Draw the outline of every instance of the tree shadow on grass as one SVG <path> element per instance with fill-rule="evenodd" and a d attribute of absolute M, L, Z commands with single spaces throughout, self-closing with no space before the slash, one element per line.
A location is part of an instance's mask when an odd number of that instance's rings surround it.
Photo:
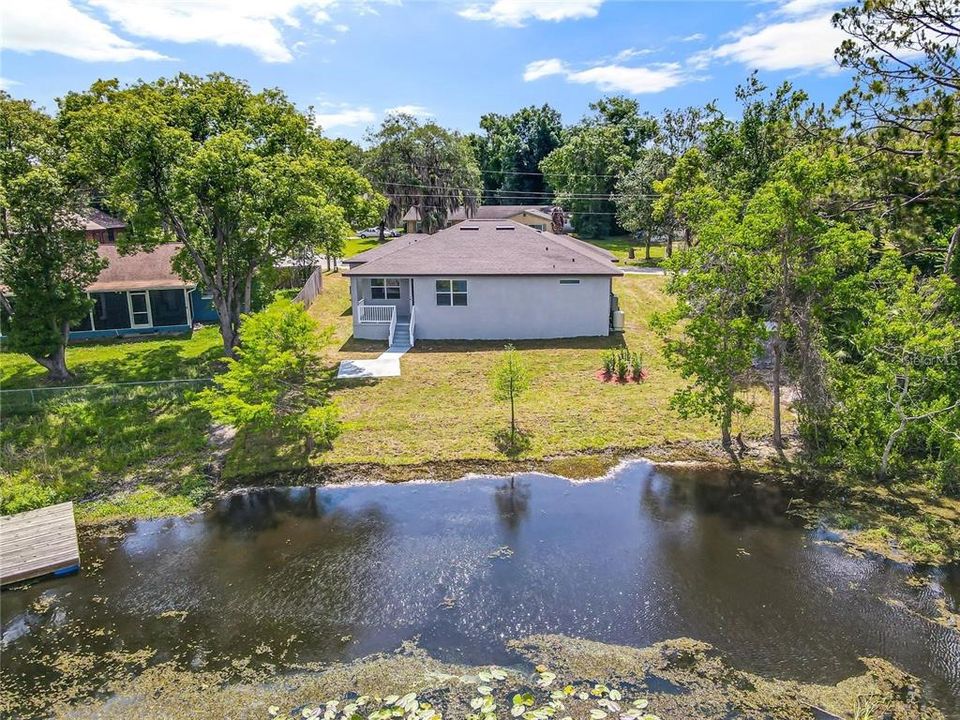
<path fill-rule="evenodd" d="M 77 370 L 77 379 L 83 382 L 139 382 L 201 377 L 206 377 L 216 373 L 223 358 L 223 350 L 219 345 L 212 347 L 197 355 L 186 356 L 183 352 L 184 348 L 182 343 L 174 341 L 162 343 L 150 349 L 128 353 L 119 357 L 84 362 Z"/>
<path fill-rule="evenodd" d="M 493 439 L 495 445 L 500 452 L 512 459 L 517 458 L 529 449 L 531 445 L 531 435 L 518 427 L 513 436 L 508 428 L 494 432 Z"/>

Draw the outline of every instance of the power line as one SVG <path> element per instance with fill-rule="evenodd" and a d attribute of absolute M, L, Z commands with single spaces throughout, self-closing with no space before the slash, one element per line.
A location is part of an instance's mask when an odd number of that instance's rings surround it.
<path fill-rule="evenodd" d="M 614 197 L 649 198 L 661 197 L 656 194 L 628 193 L 560 193 L 548 191 L 534 191 L 487 189 L 481 188 L 478 193 L 482 194 L 507 196 L 503 199 L 520 198 L 534 196 L 555 197 L 559 194 L 570 199 L 595 200 L 602 200 L 613 201 Z M 399 182 L 375 182 L 374 185 L 418 189 L 437 190 L 437 186 L 413 183 Z M 443 191 L 468 193 L 477 192 L 477 188 L 457 186 L 443 187 Z"/>

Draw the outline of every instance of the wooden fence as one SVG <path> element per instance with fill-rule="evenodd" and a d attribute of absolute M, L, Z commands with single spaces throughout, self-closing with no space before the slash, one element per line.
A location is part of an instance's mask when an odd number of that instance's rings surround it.
<path fill-rule="evenodd" d="M 295 296 L 294 300 L 302 303 L 308 309 L 315 298 L 322 290 L 322 267 L 318 266 L 307 280 L 304 286 L 299 293 Z"/>

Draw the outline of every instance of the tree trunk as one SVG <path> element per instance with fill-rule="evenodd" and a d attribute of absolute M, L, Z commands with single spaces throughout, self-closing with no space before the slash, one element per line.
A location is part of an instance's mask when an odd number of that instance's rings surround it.
<path fill-rule="evenodd" d="M 668 258 L 672 257 L 673 247 L 673 234 L 671 230 L 667 235 L 666 256 Z"/>
<path fill-rule="evenodd" d="M 511 387 L 510 399 L 511 417 L 511 445 L 515 444 L 515 417 L 514 398 L 514 394 Z M 511 385 L 512 387 L 512 380 Z"/>
<path fill-rule="evenodd" d="M 887 476 L 890 457 L 894 445 L 897 439 L 903 432 L 906 428 L 907 422 L 905 415 L 901 414 L 900 422 L 897 428 L 890 435 L 883 451 L 879 473 L 879 478 L 882 482 Z"/>
<path fill-rule="evenodd" d="M 950 273 L 949 272 L 956 249 L 958 242 L 960 242 L 960 226 L 957 226 L 951 237 L 947 250 L 944 262 L 943 269 L 944 274 Z"/>
<path fill-rule="evenodd" d="M 779 323 L 773 343 L 774 362 L 772 387 L 773 403 L 773 446 L 782 454 L 783 445 L 781 421 L 781 384 L 782 362 L 782 344 L 780 334 Z"/>
<path fill-rule="evenodd" d="M 651 259 L 650 253 L 652 236 L 652 227 L 648 227 L 648 230 L 646 234 L 645 249 L 645 260 L 649 262 Z"/>
<path fill-rule="evenodd" d="M 47 379 L 53 382 L 63 382 L 71 379 L 74 377 L 67 368 L 66 361 L 66 346 L 69 333 L 69 323 L 64 323 L 58 330 L 60 336 L 61 342 L 55 351 L 49 355 L 45 356 L 31 356 L 37 363 L 46 368 L 48 372 Z"/>
<path fill-rule="evenodd" d="M 330 253 L 326 253 L 326 260 L 327 270 L 328 272 L 332 270 L 332 258 Z"/>
<path fill-rule="evenodd" d="M 721 442 L 724 449 L 730 450 L 732 445 L 731 432 L 731 415 L 729 411 L 725 411 L 724 417 L 721 422 Z"/>
<path fill-rule="evenodd" d="M 237 339 L 235 329 L 237 325 L 232 308 L 221 298 L 216 297 L 219 293 L 214 296 L 214 303 L 217 309 L 225 356 L 235 358 L 235 348 L 237 344 Z"/>
<path fill-rule="evenodd" d="M 691 235 L 691 231 L 689 227 L 684 228 L 684 233 L 685 245 L 687 250 L 691 249 L 692 245 Z"/>
<path fill-rule="evenodd" d="M 252 281 L 252 273 L 247 275 L 245 282 L 243 308 L 243 312 L 247 313 L 251 312 Z"/>
<path fill-rule="evenodd" d="M 379 226 L 379 240 L 382 244 L 385 240 L 385 219 L 381 219 Z"/>

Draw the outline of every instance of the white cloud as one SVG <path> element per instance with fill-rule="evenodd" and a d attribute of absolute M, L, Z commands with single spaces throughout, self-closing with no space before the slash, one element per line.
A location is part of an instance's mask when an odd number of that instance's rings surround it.
<path fill-rule="evenodd" d="M 339 104 L 333 103 L 323 103 L 319 106 L 324 111 L 314 114 L 314 123 L 325 131 L 335 127 L 344 127 L 370 124 L 376 120 L 377 114 L 366 106 L 354 106 L 344 103 Z"/>
<path fill-rule="evenodd" d="M 409 115 L 415 117 L 430 117 L 434 115 L 429 109 L 423 106 L 414 104 L 406 104 L 386 109 L 384 112 L 385 115 L 393 115 L 400 114 Z"/>
<path fill-rule="evenodd" d="M 479 21 L 489 21 L 499 25 L 514 27 L 522 27 L 528 20 L 557 21 L 595 17 L 604 0 L 493 0 L 495 1 L 469 5 L 460 11 L 459 15 L 465 19 Z"/>
<path fill-rule="evenodd" d="M 21 84 L 20 82 L 9 78 L 0 77 L 0 90 L 8 90 L 13 87 Z"/>
<path fill-rule="evenodd" d="M 669 63 L 645 67 L 631 67 L 614 64 L 595 67 L 580 71 L 568 73 L 565 78 L 571 83 L 596 85 L 603 92 L 627 92 L 633 94 L 642 94 L 657 93 L 679 85 L 686 81 L 687 77 L 678 63 Z"/>
<path fill-rule="evenodd" d="M 344 33 L 350 29 L 345 23 L 333 23 L 331 11 L 348 5 L 354 12 L 368 12 L 367 0 L 272 0 L 62 0 L 15 0 L 3 3 L 3 48 L 24 51 L 47 50 L 83 60 L 107 60 L 164 59 L 160 53 L 142 48 L 119 36 L 117 32 L 152 40 L 180 43 L 210 42 L 220 46 L 233 46 L 248 49 L 266 62 L 291 62 L 295 53 L 284 37 L 285 30 L 301 28 L 301 20 L 317 25 L 328 25 L 333 32 Z M 93 13 L 104 16 L 104 22 Z"/>
<path fill-rule="evenodd" d="M 613 61 L 616 63 L 624 62 L 633 58 L 653 54 L 655 51 L 649 48 L 629 48 L 619 52 L 614 56 Z"/>
<path fill-rule="evenodd" d="M 555 58 L 528 63 L 522 78 L 528 82 L 555 75 L 561 75 L 569 82 L 579 84 L 592 84 L 605 92 L 627 92 L 633 94 L 641 94 L 656 93 L 679 85 L 691 79 L 679 63 L 668 63 L 656 64 L 643 67 L 632 67 L 614 63 L 594 66 L 581 70 L 575 70 L 561 60 Z"/>
<path fill-rule="evenodd" d="M 121 62 L 137 60 L 157 60 L 170 59 L 159 53 L 139 46 L 119 36 L 106 24 L 80 11 L 67 0 L 21 0 L 13 2 L 4 2 L 0 11 L 0 24 L 2 28 L 2 46 L 4 50 L 23 52 L 51 52 L 83 61 L 108 61 Z"/>
<path fill-rule="evenodd" d="M 694 33 L 680 38 L 680 42 L 695 42 L 700 41 L 706 39 L 706 35 L 702 33 Z"/>
<path fill-rule="evenodd" d="M 524 81 L 529 82 L 553 75 L 563 75 L 569 72 L 565 63 L 561 60 L 556 58 L 534 61 L 526 66 L 523 76 Z"/>
<path fill-rule="evenodd" d="M 796 69 L 805 70 L 833 70 L 838 69 L 834 59 L 834 51 L 846 37 L 843 31 L 834 27 L 831 22 L 832 13 L 822 13 L 810 17 L 773 23 L 757 27 L 744 28 L 737 32 L 733 41 L 712 49 L 698 56 L 699 63 L 711 58 L 737 61 L 751 68 L 769 71 Z"/>
<path fill-rule="evenodd" d="M 111 21 L 118 24 L 127 32 L 138 36 L 178 43 L 209 42 L 222 46 L 239 46 L 250 50 L 266 62 L 290 62 L 294 57 L 283 38 L 281 27 L 300 27 L 299 12 L 309 13 L 314 22 L 328 22 L 330 17 L 327 11 L 333 4 L 332 0 L 273 0 L 266 2 L 253 0 L 89 0 L 90 4 L 103 10 Z"/>
<path fill-rule="evenodd" d="M 818 12 L 824 9 L 835 9 L 844 3 L 835 0 L 788 0 L 777 9 L 777 13 L 796 16 L 809 14 L 813 12 Z"/>

